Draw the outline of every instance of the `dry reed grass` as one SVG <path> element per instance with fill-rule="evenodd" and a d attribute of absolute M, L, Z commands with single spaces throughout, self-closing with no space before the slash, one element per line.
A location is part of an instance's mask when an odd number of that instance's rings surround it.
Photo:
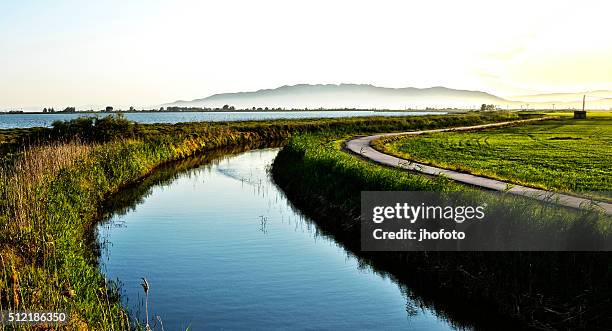
<path fill-rule="evenodd" d="M 0 195 L 5 202 L 4 208 L 10 220 L 7 224 L 3 224 L 6 230 L 13 230 L 33 226 L 34 221 L 41 218 L 45 203 L 37 192 L 45 181 L 53 179 L 61 170 L 69 167 L 85 156 L 95 147 L 91 144 L 86 144 L 79 141 L 51 143 L 47 145 L 30 147 L 21 152 L 21 156 L 13 165 L 0 167 L 0 182 L 1 190 Z"/>

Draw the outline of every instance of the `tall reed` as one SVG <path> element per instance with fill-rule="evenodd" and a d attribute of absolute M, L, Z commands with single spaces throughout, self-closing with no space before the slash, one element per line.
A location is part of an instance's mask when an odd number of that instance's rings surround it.
<path fill-rule="evenodd" d="M 9 226 L 11 230 L 34 226 L 36 221 L 42 221 L 43 210 L 45 204 L 44 197 L 38 194 L 41 184 L 54 178 L 61 170 L 71 166 L 79 159 L 88 154 L 94 147 L 90 144 L 85 144 L 77 141 L 69 142 L 55 142 L 50 144 L 26 148 L 22 151 L 21 156 L 11 167 L 5 165 L 0 170 L 0 182 L 2 189 L 0 193 L 6 204 L 4 207 L 9 217 L 12 221 L 1 226 Z"/>

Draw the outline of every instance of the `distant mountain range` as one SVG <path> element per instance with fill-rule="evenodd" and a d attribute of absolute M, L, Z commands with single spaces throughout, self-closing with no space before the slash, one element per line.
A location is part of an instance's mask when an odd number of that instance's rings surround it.
<path fill-rule="evenodd" d="M 526 107 L 538 109 L 550 109 L 554 103 L 556 108 L 582 108 L 582 95 L 587 95 L 587 108 L 612 109 L 612 91 L 597 91 L 578 93 L 560 93 L 529 95 L 503 98 L 481 91 L 460 90 L 443 87 L 419 88 L 408 87 L 404 88 L 387 88 L 364 84 L 329 84 L 321 85 L 299 84 L 291 86 L 284 86 L 273 89 L 263 89 L 257 91 L 215 94 L 208 97 L 189 101 L 178 100 L 161 106 L 221 108 L 225 105 L 233 106 L 238 109 L 261 108 L 267 107 L 272 108 L 299 109 L 336 108 L 383 109 L 422 109 L 426 107 L 439 108 L 460 108 L 464 109 L 479 108 L 481 104 L 493 104 L 501 108 L 517 108 Z"/>

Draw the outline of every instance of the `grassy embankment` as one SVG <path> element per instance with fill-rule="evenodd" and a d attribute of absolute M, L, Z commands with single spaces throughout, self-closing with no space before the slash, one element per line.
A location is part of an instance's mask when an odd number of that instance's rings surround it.
<path fill-rule="evenodd" d="M 564 118 L 520 126 L 469 132 L 449 132 L 397 137 L 380 140 L 375 144 L 377 149 L 396 156 L 423 163 L 506 181 L 516 184 L 551 190 L 577 193 L 612 202 L 612 112 L 600 112 L 586 120 L 576 120 Z"/>
<path fill-rule="evenodd" d="M 474 190 L 440 177 L 433 178 L 376 165 L 341 151 L 341 139 L 335 135 L 305 135 L 292 138 L 275 160 L 272 171 L 275 180 L 283 189 L 294 204 L 311 217 L 328 233 L 376 268 L 388 271 L 407 284 L 417 302 L 432 307 L 459 326 L 471 326 L 500 329 L 505 324 L 498 319 L 505 317 L 522 327 L 553 328 L 577 328 L 610 326 L 612 322 L 608 313 L 612 306 L 612 255 L 608 253 L 524 252 L 362 252 L 360 248 L 360 192 L 366 190 L 383 190 L 467 191 Z M 532 205 L 525 199 L 516 199 L 510 206 L 485 195 L 491 200 L 488 206 L 502 210 L 506 218 L 500 222 L 502 231 L 484 231 L 479 239 L 502 243 L 495 235 L 514 235 L 512 226 L 528 229 L 527 234 L 541 232 L 554 242 L 565 235 L 589 236 L 594 240 L 610 240 L 611 230 L 609 220 L 600 215 L 592 216 L 540 204 Z"/>
<path fill-rule="evenodd" d="M 221 147 L 246 145 L 285 139 L 295 133 L 321 131 L 343 133 L 383 132 L 476 124 L 514 119 L 515 115 L 504 113 L 437 116 L 427 117 L 323 119 L 293 121 L 285 120 L 261 122 L 213 123 L 196 123 L 141 125 L 112 117 L 99 120 L 80 119 L 65 123 L 57 123 L 53 129 L 33 129 L 11 130 L 0 132 L 3 139 L 0 143 L 2 166 L 0 170 L 0 254 L 2 266 L 0 280 L 0 309 L 61 309 L 70 312 L 69 330 L 81 327 L 110 330 L 128 328 L 129 318 L 119 303 L 117 293 L 98 270 L 96 249 L 87 244 L 96 223 L 100 218 L 102 204 L 110 196 L 127 185 L 139 181 L 164 163 L 181 159 Z"/>

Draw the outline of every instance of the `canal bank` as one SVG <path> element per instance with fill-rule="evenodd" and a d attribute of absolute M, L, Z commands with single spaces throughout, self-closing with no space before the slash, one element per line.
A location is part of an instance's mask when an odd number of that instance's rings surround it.
<path fill-rule="evenodd" d="M 360 191 L 445 191 L 457 189 L 452 181 L 441 177 L 427 177 L 378 166 L 341 150 L 342 137 L 320 136 L 294 138 L 278 155 L 272 169 L 275 182 L 287 193 L 288 199 L 356 254 L 394 275 L 407 284 L 423 298 L 428 298 L 437 311 L 444 311 L 468 325 L 486 328 L 499 328 L 495 321 L 505 320 L 504 325 L 512 325 L 516 328 L 604 328 L 612 324 L 609 315 L 612 273 L 608 266 L 612 264 L 612 256 L 604 252 L 362 252 L 360 244 Z"/>

